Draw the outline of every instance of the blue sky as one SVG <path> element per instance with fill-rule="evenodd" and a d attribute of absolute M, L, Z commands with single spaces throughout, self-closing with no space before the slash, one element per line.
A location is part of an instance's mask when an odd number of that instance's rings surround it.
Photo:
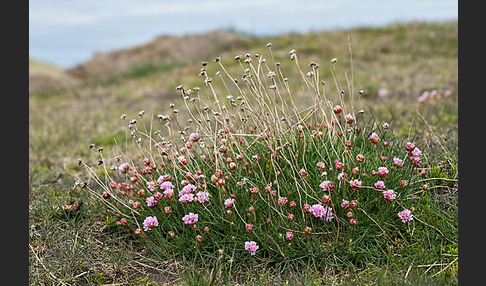
<path fill-rule="evenodd" d="M 351 28 L 361 26 L 381 26 L 403 21 L 446 21 L 458 19 L 458 2 L 449 0 L 304 0 L 248 0 L 244 1 L 216 0 L 142 0 L 135 1 L 115 0 L 91 0 L 77 1 L 55 0 L 29 0 L 29 57 L 65 68 L 72 67 L 81 62 L 90 59 L 95 52 L 105 52 L 134 46 L 146 43 L 161 35 L 182 35 L 190 33 L 203 33 L 219 29 L 231 29 L 259 36 L 274 35 L 291 32 L 303 32 Z"/>

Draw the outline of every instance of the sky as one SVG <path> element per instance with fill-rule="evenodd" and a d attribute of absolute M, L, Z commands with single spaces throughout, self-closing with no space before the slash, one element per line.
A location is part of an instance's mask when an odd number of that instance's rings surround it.
<path fill-rule="evenodd" d="M 172 35 L 199 34 L 221 29 L 228 29 L 257 36 L 271 36 L 291 32 L 325 31 L 358 27 L 377 27 L 401 22 L 420 21 L 445 21 L 458 20 L 458 0 L 292 0 L 139 0 L 135 1 L 121 0 L 91 0 L 77 1 L 55 0 L 29 0 L 29 58 L 38 60 L 64 68 L 71 68 L 84 61 L 88 60 L 97 52 L 107 52 L 132 47 L 146 43 L 162 35 Z"/>

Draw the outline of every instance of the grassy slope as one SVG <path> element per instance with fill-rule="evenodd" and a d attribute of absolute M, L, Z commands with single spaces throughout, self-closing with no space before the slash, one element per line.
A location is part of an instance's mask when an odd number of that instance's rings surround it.
<path fill-rule="evenodd" d="M 91 283 L 104 283 L 122 281 L 142 282 L 157 278 L 159 283 L 166 279 L 174 281 L 171 273 L 181 270 L 179 265 L 152 261 L 126 234 L 114 232 L 103 227 L 104 219 L 100 205 L 82 192 L 72 188 L 74 180 L 86 178 L 77 165 L 77 158 L 88 160 L 96 158 L 87 146 L 93 142 L 108 149 L 115 144 L 113 138 L 121 142 L 125 139 L 125 131 L 119 118 L 122 112 L 135 119 L 140 110 L 145 110 L 147 115 L 168 113 L 170 103 L 181 104 L 174 87 L 181 84 L 188 87 L 203 86 L 202 79 L 197 76 L 203 60 L 211 63 L 214 57 L 220 56 L 228 69 L 238 75 L 238 67 L 232 63 L 235 55 L 248 52 L 268 55 L 265 44 L 272 41 L 272 49 L 277 60 L 288 61 L 288 51 L 296 49 L 302 65 L 314 60 L 322 65 L 321 78 L 332 84 L 332 74 L 327 65 L 331 58 L 338 58 L 337 74 L 348 91 L 345 75 L 353 81 L 353 90 L 364 90 L 363 97 L 355 102 L 356 108 L 367 110 L 380 121 L 392 122 L 391 126 L 400 136 L 416 135 L 425 150 L 436 150 L 432 159 L 441 167 L 434 171 L 434 175 L 454 179 L 457 175 L 457 121 L 458 65 L 457 52 L 458 26 L 457 22 L 438 24 L 414 23 L 374 29 L 366 28 L 344 31 L 286 35 L 270 38 L 242 38 L 223 47 L 210 58 L 192 61 L 185 66 L 176 63 L 141 66 L 97 83 L 88 84 L 61 91 L 29 95 L 29 166 L 30 182 L 29 197 L 30 253 L 29 266 L 31 283 L 35 285 L 43 281 L 73 281 Z M 441 203 L 449 220 L 456 221 L 452 225 L 437 223 L 436 228 L 446 228 L 457 241 L 457 182 L 434 188 L 433 196 Z M 426 283 L 431 279 L 416 274 L 428 268 L 418 267 L 414 258 L 432 264 L 435 257 L 418 256 L 413 245 L 395 251 L 408 259 L 393 258 L 395 269 L 407 262 L 411 270 L 408 277 Z M 396 274 L 383 267 L 364 271 L 359 279 L 372 283 L 377 276 L 389 281 L 403 281 L 403 273 Z M 423 90 L 448 89 L 453 96 L 418 106 L 416 100 Z M 79 213 L 69 216 L 58 208 L 73 199 L 82 199 L 85 203 Z M 337 280 L 353 281 L 355 273 L 345 271 Z M 379 88 L 388 88 L 389 96 L 383 100 L 376 96 Z M 205 278 L 194 275 L 190 277 L 181 277 L 176 281 L 190 282 Z M 454 246 L 442 250 L 454 258 Z M 333 84 L 328 87 L 330 95 L 337 94 Z M 349 46 L 351 46 L 353 70 L 351 66 Z M 441 268 L 432 266 L 430 273 Z M 287 73 L 294 74 L 290 66 Z M 277 279 L 273 276 L 266 281 Z"/>

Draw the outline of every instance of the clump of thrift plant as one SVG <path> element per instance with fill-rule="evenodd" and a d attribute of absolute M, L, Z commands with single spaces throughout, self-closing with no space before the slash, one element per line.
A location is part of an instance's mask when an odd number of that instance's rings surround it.
<path fill-rule="evenodd" d="M 270 261 L 275 264 L 294 259 L 302 264 L 309 260 L 321 262 L 334 255 L 341 256 L 353 240 L 358 241 L 353 247 L 372 242 L 366 239 L 371 236 L 388 236 L 407 228 L 421 212 L 414 208 L 414 192 L 419 185 L 424 165 L 424 154 L 414 143 L 396 138 L 389 129 L 389 124 L 378 125 L 366 117 L 364 112 L 355 113 L 352 87 L 345 91 L 336 79 L 338 103 L 333 104 L 328 97 L 327 85 L 319 79 L 320 65 L 312 61 L 303 71 L 298 61 L 297 52 L 292 49 L 286 62 L 270 62 L 263 53 L 237 57 L 233 60 L 241 67 L 241 74 L 230 75 L 220 58 L 215 59 L 213 64 L 203 63 L 200 74 L 202 87 L 185 88 L 182 84 L 176 88 L 182 98 L 185 109 L 175 109 L 175 104 L 171 104 L 172 114 L 158 114 L 149 130 L 143 123 L 144 117 L 131 120 L 121 116 L 134 148 L 119 148 L 123 150 L 134 150 L 132 154 L 114 150 L 114 155 L 108 159 L 103 153 L 99 165 L 104 171 L 104 178 L 98 177 L 95 167 L 83 163 L 96 186 L 87 188 L 107 205 L 107 211 L 119 221 L 125 219 L 115 227 L 125 228 L 144 241 L 163 257 L 177 257 L 198 254 L 208 260 L 230 254 L 239 260 Z M 292 90 L 289 77 L 285 75 L 285 64 L 296 67 L 300 78 L 294 78 L 301 90 Z M 303 89 L 309 106 L 298 106 L 294 96 Z M 269 58 L 274 58 L 271 45 L 267 45 Z M 335 70 L 337 59 L 332 58 L 330 70 Z M 360 261 L 347 254 L 346 259 Z"/>

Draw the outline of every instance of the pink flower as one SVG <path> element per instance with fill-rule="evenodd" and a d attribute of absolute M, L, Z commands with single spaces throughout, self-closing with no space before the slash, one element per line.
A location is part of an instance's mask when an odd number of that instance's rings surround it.
<path fill-rule="evenodd" d="M 189 140 L 194 141 L 198 141 L 200 139 L 200 135 L 199 134 L 194 132 L 195 133 L 191 133 L 189 136 Z"/>
<path fill-rule="evenodd" d="M 342 208 L 347 209 L 350 207 L 350 202 L 346 200 L 343 199 L 341 205 Z"/>
<path fill-rule="evenodd" d="M 399 158 L 395 157 L 394 159 L 393 157 L 393 164 L 397 167 L 402 167 L 403 165 L 403 161 Z"/>
<path fill-rule="evenodd" d="M 279 197 L 278 200 L 278 205 L 283 206 L 285 206 L 287 204 L 288 200 L 286 197 Z"/>
<path fill-rule="evenodd" d="M 375 133 L 373 132 L 370 136 L 369 138 L 372 143 L 376 144 L 380 142 L 380 140 L 379 136 Z"/>
<path fill-rule="evenodd" d="M 234 203 L 234 199 L 230 198 L 226 199 L 224 202 L 224 206 L 227 208 L 232 208 Z"/>
<path fill-rule="evenodd" d="M 324 206 L 320 204 L 315 204 L 310 207 L 309 212 L 315 216 L 316 218 L 320 218 L 325 217 L 326 221 L 331 221 L 332 218 L 334 218 L 332 212 L 331 213 L 332 209 L 331 207 Z"/>
<path fill-rule="evenodd" d="M 386 190 L 388 191 L 384 191 L 383 194 L 384 199 L 388 201 L 394 201 L 396 197 L 396 195 L 393 190 Z"/>
<path fill-rule="evenodd" d="M 246 224 L 245 227 L 246 231 L 249 232 L 253 231 L 254 229 L 254 225 L 252 224 Z"/>
<path fill-rule="evenodd" d="M 146 198 L 146 202 L 148 207 L 152 208 L 156 206 L 158 202 L 157 201 L 153 196 Z"/>
<path fill-rule="evenodd" d="M 201 191 L 196 194 L 197 198 L 197 201 L 200 203 L 208 202 L 209 200 L 209 193 L 207 192 Z"/>
<path fill-rule="evenodd" d="M 356 192 L 360 187 L 361 189 L 362 183 L 362 181 L 357 180 L 359 179 L 355 179 L 351 181 L 350 182 L 351 189 L 355 190 Z"/>
<path fill-rule="evenodd" d="M 160 189 L 164 191 L 170 189 L 170 190 L 174 189 L 174 185 L 170 181 L 166 181 L 160 180 L 160 181 L 159 183 L 160 176 L 159 179 L 157 181 L 160 185 Z"/>
<path fill-rule="evenodd" d="M 173 197 L 174 193 L 173 189 L 166 189 L 163 193 L 165 198 L 169 198 L 169 199 Z"/>
<path fill-rule="evenodd" d="M 156 200 L 160 200 L 163 199 L 164 195 L 161 193 L 157 191 L 158 192 L 155 192 L 153 196 Z"/>
<path fill-rule="evenodd" d="M 146 231 L 152 230 L 154 227 L 158 226 L 158 221 L 156 217 L 152 217 L 150 216 L 146 218 L 143 223 L 144 229 Z"/>
<path fill-rule="evenodd" d="M 336 114 L 340 114 L 342 112 L 343 108 L 341 106 L 337 105 L 333 108 L 334 113 Z"/>
<path fill-rule="evenodd" d="M 251 255 L 255 255 L 256 251 L 259 247 L 255 241 L 246 241 L 245 244 L 245 250 L 249 251 Z"/>
<path fill-rule="evenodd" d="M 311 206 L 308 204 L 306 202 L 303 206 L 303 210 L 306 212 L 308 212 L 310 210 Z"/>
<path fill-rule="evenodd" d="M 184 204 L 187 203 L 189 203 L 193 201 L 194 199 L 194 195 L 191 193 L 187 193 L 189 194 L 182 194 L 184 195 L 180 196 L 179 201 Z"/>
<path fill-rule="evenodd" d="M 389 170 L 385 167 L 379 167 L 377 173 L 378 176 L 383 177 L 387 176 L 389 172 Z"/>
<path fill-rule="evenodd" d="M 335 188 L 335 184 L 331 181 L 326 181 L 328 180 L 324 181 L 319 185 L 324 191 L 325 191 L 329 192 L 334 190 Z"/>
<path fill-rule="evenodd" d="M 344 168 L 344 164 L 338 160 L 335 160 L 335 165 L 336 169 L 341 170 Z"/>
<path fill-rule="evenodd" d="M 364 155 L 360 154 L 359 153 L 356 157 L 356 160 L 359 162 L 364 162 L 365 158 Z"/>
<path fill-rule="evenodd" d="M 131 166 L 127 163 L 124 163 L 120 165 L 118 169 L 119 170 L 119 174 L 121 175 L 127 173 L 130 167 Z"/>
<path fill-rule="evenodd" d="M 415 149 L 415 145 L 413 143 L 409 142 L 408 141 L 405 147 L 406 150 L 410 152 L 411 151 L 414 149 Z"/>
<path fill-rule="evenodd" d="M 385 189 L 385 185 L 383 181 L 378 181 L 374 184 L 375 188 L 380 189 Z"/>
<path fill-rule="evenodd" d="M 198 221 L 198 215 L 191 212 L 190 213 L 186 215 L 181 219 L 183 220 L 185 224 L 193 225 L 194 224 Z"/>
<path fill-rule="evenodd" d="M 406 209 L 398 213 L 398 217 L 399 216 L 403 223 L 413 220 L 413 217 L 410 210 Z"/>
<path fill-rule="evenodd" d="M 353 123 L 354 122 L 354 118 L 351 114 L 347 114 L 345 117 L 346 122 L 349 124 Z"/>
<path fill-rule="evenodd" d="M 293 232 L 287 231 L 285 236 L 287 240 L 291 240 L 295 237 L 294 236 Z"/>
<path fill-rule="evenodd" d="M 152 191 L 155 191 L 156 189 L 156 182 L 154 181 L 150 181 L 147 183 L 147 187 Z"/>
<path fill-rule="evenodd" d="M 416 147 L 410 152 L 412 156 L 419 157 L 421 154 L 421 150 L 418 148 Z"/>
<path fill-rule="evenodd" d="M 414 167 L 420 167 L 422 163 L 421 159 L 420 158 L 420 157 L 411 156 L 410 158 L 409 156 L 409 159 L 411 163 Z"/>
<path fill-rule="evenodd" d="M 169 181 L 173 179 L 169 174 L 164 174 L 166 175 L 159 176 L 158 180 L 157 178 L 157 183 L 162 185 L 163 182 L 165 182 Z M 172 185 L 172 184 L 173 183 L 169 184 Z M 162 186 L 161 187 L 162 189 Z M 172 187 L 173 189 L 173 186 Z"/>
<path fill-rule="evenodd" d="M 331 199 L 330 195 L 326 195 L 328 194 L 324 195 L 323 196 L 322 201 L 323 203 L 327 203 L 331 201 Z"/>
<path fill-rule="evenodd" d="M 383 88 L 380 88 L 378 91 L 378 96 L 379 98 L 383 98 L 387 97 L 389 93 L 387 89 Z"/>
<path fill-rule="evenodd" d="M 187 185 L 183 187 L 183 189 L 179 192 L 179 196 L 181 196 L 187 194 L 191 194 L 195 192 L 196 188 L 197 187 L 191 184 L 187 184 Z"/>
<path fill-rule="evenodd" d="M 178 157 L 177 156 L 177 161 L 178 159 L 179 164 L 184 165 L 188 164 L 187 163 L 187 159 L 182 155 Z"/>

